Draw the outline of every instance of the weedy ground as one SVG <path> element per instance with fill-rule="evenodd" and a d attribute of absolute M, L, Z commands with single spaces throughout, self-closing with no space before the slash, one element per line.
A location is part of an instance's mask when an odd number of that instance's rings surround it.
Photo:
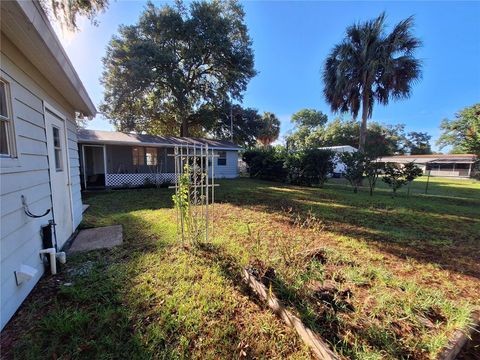
<path fill-rule="evenodd" d="M 356 194 L 341 181 L 333 179 L 322 188 L 309 188 L 245 179 L 222 181 L 216 192 L 217 201 L 212 212 L 215 227 L 209 243 L 193 246 L 179 243 L 176 238 L 175 212 L 168 189 L 123 190 L 88 194 L 83 201 L 91 205 L 84 218 L 83 227 L 123 224 L 124 245 L 115 249 L 72 255 L 59 277 L 45 276 L 2 335 L 3 354 L 24 359 L 53 358 L 211 359 L 226 358 L 301 359 L 312 357 L 297 335 L 261 305 L 242 283 L 240 270 L 246 266 L 255 271 L 265 284 L 311 328 L 320 334 L 341 357 L 355 359 L 434 359 L 455 329 L 468 327 L 471 310 L 480 304 L 480 182 L 430 178 L 428 194 L 424 194 L 426 177 L 413 182 L 408 198 L 404 189 L 394 198 L 382 184 L 371 198 L 364 187 Z"/>

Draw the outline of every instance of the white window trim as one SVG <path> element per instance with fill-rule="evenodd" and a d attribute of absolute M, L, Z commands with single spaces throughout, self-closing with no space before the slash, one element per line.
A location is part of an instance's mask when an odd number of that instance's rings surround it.
<path fill-rule="evenodd" d="M 16 143 L 15 126 L 14 117 L 12 109 L 12 99 L 11 94 L 10 83 L 2 77 L 0 77 L 0 82 L 4 83 L 5 91 L 6 102 L 7 112 L 7 117 L 0 115 L 0 121 L 6 121 L 6 132 L 7 140 L 8 154 L 0 154 L 0 159 L 2 159 L 2 167 L 8 164 L 4 164 L 4 160 L 8 161 L 17 160 L 18 156 Z M 12 165 L 14 166 L 18 165 L 15 161 Z"/>
<path fill-rule="evenodd" d="M 63 154 L 64 150 L 62 147 L 62 142 L 60 136 L 60 129 L 56 126 L 52 126 L 54 145 L 53 143 L 54 150 L 54 154 L 55 168 L 56 172 L 63 172 L 65 167 L 65 165 L 63 161 Z M 55 133 L 54 129 L 56 129 L 58 133 L 58 139 L 60 143 L 59 146 L 55 146 Z M 60 166 L 58 169 L 56 165 L 57 158 L 57 149 L 60 153 Z M 65 126 L 66 128 L 66 123 Z"/>

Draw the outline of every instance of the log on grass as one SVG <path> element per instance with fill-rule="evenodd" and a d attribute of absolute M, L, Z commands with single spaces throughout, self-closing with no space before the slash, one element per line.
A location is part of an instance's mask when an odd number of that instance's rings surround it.
<path fill-rule="evenodd" d="M 318 335 L 304 325 L 300 319 L 285 308 L 276 296 L 251 274 L 249 273 L 247 269 L 243 269 L 243 274 L 244 280 L 259 297 L 268 304 L 269 308 L 278 316 L 290 327 L 294 328 L 303 341 L 308 345 L 313 352 L 319 359 L 326 360 L 338 360 L 338 357 Z"/>
<path fill-rule="evenodd" d="M 472 314 L 471 321 L 471 326 L 469 326 L 467 330 L 456 330 L 453 335 L 445 349 L 441 351 L 437 359 L 440 360 L 454 360 L 463 348 L 468 342 L 472 338 L 474 331 L 479 331 L 480 327 L 480 309 L 476 309 Z"/>

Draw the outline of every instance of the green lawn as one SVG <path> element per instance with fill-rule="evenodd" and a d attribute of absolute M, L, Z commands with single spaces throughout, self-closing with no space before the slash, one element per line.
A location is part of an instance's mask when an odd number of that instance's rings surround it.
<path fill-rule="evenodd" d="M 7 329 L 11 334 L 20 328 L 23 335 L 12 338 L 13 353 L 20 359 L 57 358 L 113 358 L 164 359 L 187 358 L 210 359 L 227 358 L 300 359 L 312 356 L 295 334 L 258 302 L 241 282 L 240 268 L 249 266 L 269 275 L 271 288 L 306 324 L 320 334 L 341 357 L 356 359 L 433 359 L 455 329 L 467 327 L 471 310 L 480 305 L 480 182 L 431 178 L 428 195 L 423 195 L 426 179 L 421 178 L 412 185 L 410 198 L 403 191 L 394 199 L 383 186 L 371 198 L 364 188 L 356 195 L 340 181 L 332 179 L 323 189 L 299 187 L 247 179 L 223 181 L 216 192 L 217 203 L 213 211 L 215 230 L 210 243 L 199 246 L 183 246 L 176 241 L 175 213 L 169 189 L 124 190 L 89 194 L 83 201 L 91 205 L 84 218 L 83 227 L 123 224 L 125 245 L 112 250 L 92 252 L 69 257 L 67 265 L 58 278 L 45 277 Z"/>

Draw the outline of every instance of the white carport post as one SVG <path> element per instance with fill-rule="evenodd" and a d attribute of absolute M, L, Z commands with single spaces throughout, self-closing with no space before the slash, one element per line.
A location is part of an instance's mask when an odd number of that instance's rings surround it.
<path fill-rule="evenodd" d="M 107 157 L 106 146 L 104 143 L 103 147 L 103 151 L 104 165 L 104 174 L 105 172 L 104 179 L 104 184 L 106 188 L 107 186 Z"/>
<path fill-rule="evenodd" d="M 426 183 L 425 194 L 429 193 L 428 192 L 429 180 L 430 179 L 431 167 L 430 168 L 428 171 L 427 181 Z M 426 170 L 429 166 L 429 163 L 431 163 L 427 161 L 425 165 L 426 167 L 425 166 Z"/>

